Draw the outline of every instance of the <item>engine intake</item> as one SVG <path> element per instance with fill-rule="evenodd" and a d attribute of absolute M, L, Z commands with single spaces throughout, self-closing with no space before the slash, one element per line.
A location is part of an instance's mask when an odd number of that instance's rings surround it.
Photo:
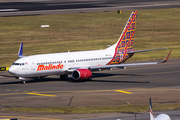
<path fill-rule="evenodd" d="M 77 69 L 73 71 L 72 76 L 73 79 L 76 80 L 89 79 L 92 75 L 91 71 L 88 69 Z"/>

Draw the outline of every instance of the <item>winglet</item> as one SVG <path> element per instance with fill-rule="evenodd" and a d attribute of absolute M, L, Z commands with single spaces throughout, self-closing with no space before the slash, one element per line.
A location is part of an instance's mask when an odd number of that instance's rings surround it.
<path fill-rule="evenodd" d="M 18 55 L 19 58 L 26 57 L 24 56 L 23 55 L 23 41 L 20 45 L 20 46 L 19 50 Z"/>
<path fill-rule="evenodd" d="M 167 56 L 165 58 L 162 62 L 162 63 L 167 62 L 168 59 L 171 53 L 172 49 L 171 49 Z"/>

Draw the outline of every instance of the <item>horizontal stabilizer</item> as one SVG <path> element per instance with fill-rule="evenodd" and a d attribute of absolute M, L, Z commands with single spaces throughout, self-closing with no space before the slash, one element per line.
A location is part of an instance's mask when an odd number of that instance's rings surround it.
<path fill-rule="evenodd" d="M 153 49 L 145 50 L 135 51 L 131 51 L 127 53 L 129 54 L 142 52 L 153 51 L 158 50 L 169 49 L 167 48 L 160 48 L 158 49 Z"/>

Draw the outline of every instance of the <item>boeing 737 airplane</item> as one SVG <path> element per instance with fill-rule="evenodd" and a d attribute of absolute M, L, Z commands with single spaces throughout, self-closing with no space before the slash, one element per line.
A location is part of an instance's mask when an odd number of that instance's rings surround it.
<path fill-rule="evenodd" d="M 172 50 L 168 53 L 167 57 L 161 62 L 136 63 L 134 64 L 123 64 L 125 61 L 134 55 L 134 53 L 149 51 L 155 50 L 159 50 L 161 49 L 156 49 L 146 50 L 136 51 L 132 48 L 133 44 L 134 35 L 136 26 L 137 11 L 133 11 L 130 16 L 117 42 L 113 45 L 103 50 L 84 51 L 72 52 L 61 53 L 45 54 L 26 56 L 23 55 L 23 44 L 22 42 L 20 46 L 18 55 L 20 59 L 16 60 L 12 65 L 8 71 L 17 78 L 21 80 L 24 84 L 25 82 L 25 78 L 28 77 L 37 77 L 39 78 L 44 76 L 53 75 L 60 75 L 60 79 L 68 79 L 68 74 L 72 73 L 72 78 L 75 80 L 88 79 L 92 79 L 92 71 L 108 69 L 111 70 L 113 67 L 122 68 L 124 69 L 127 66 L 146 65 L 150 65 L 154 64 L 163 63 L 167 61 L 170 54 Z"/>

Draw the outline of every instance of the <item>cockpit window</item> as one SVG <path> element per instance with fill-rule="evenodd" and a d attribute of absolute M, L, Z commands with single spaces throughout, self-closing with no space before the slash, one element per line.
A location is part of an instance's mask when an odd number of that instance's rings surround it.
<path fill-rule="evenodd" d="M 19 63 L 14 63 L 11 65 L 19 65 Z"/>
<path fill-rule="evenodd" d="M 23 66 L 25 64 L 23 63 L 14 63 L 11 65 L 16 65 Z"/>

